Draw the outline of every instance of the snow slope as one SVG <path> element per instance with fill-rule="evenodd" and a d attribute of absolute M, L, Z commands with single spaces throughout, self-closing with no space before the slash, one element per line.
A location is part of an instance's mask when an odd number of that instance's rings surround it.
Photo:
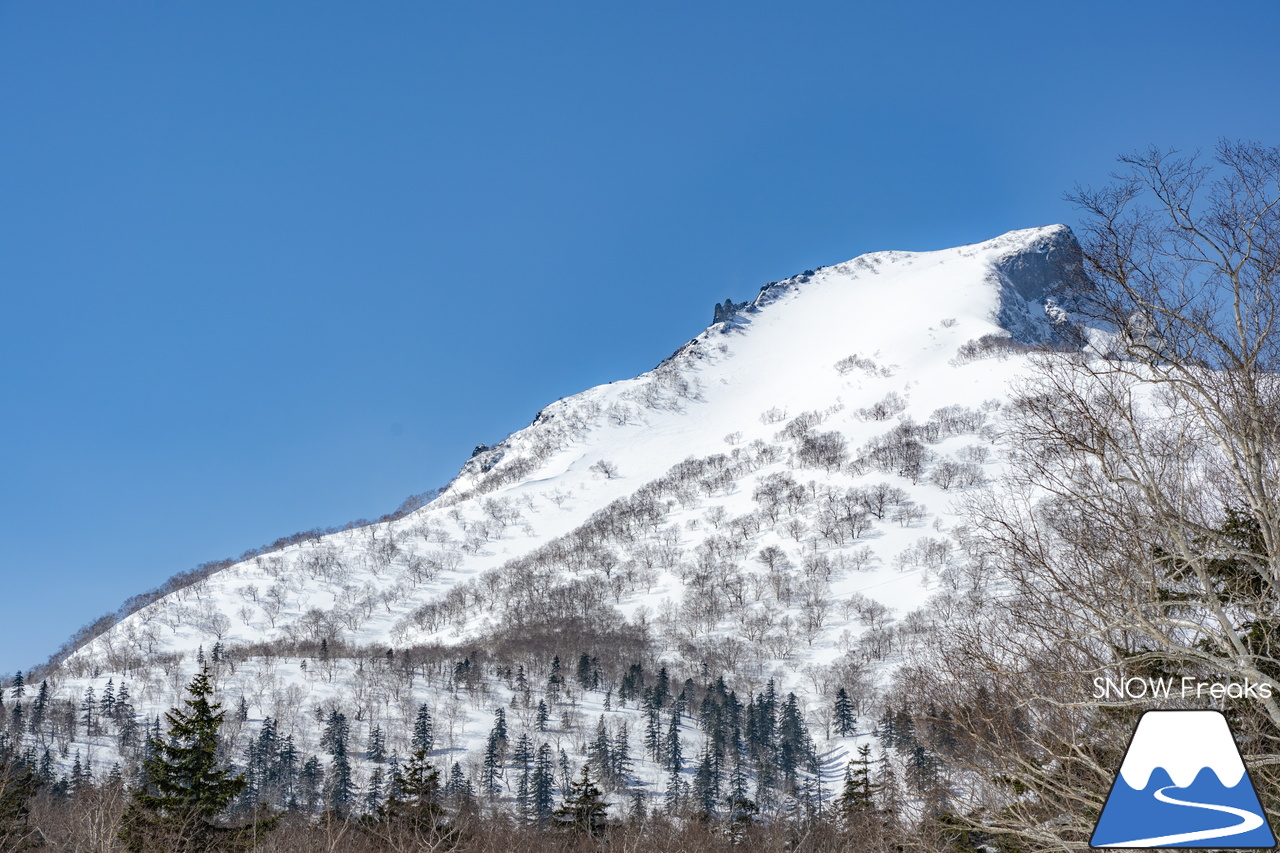
<path fill-rule="evenodd" d="M 584 391 L 546 406 L 532 424 L 468 461 L 441 496 L 406 517 L 310 540 L 232 566 L 133 613 L 79 649 L 48 675 L 57 696 L 79 703 L 86 688 L 129 681 L 138 712 L 149 717 L 176 703 L 202 651 L 266 643 L 217 679 L 226 703 L 245 697 L 249 727 L 269 714 L 315 750 L 319 728 L 308 708 L 345 707 L 368 727 L 382 719 L 394 748 L 404 755 L 414 707 L 424 700 L 450 715 L 448 746 L 455 759 L 482 743 L 495 706 L 513 702 L 511 688 L 493 678 L 485 700 L 460 701 L 455 683 L 425 674 L 398 686 L 357 655 L 320 664 L 307 642 L 392 651 L 436 644 L 470 650 L 529 620 L 536 632 L 568 595 L 592 599 L 582 617 L 643 626 L 654 640 L 653 654 L 683 676 L 710 661 L 731 662 L 738 690 L 757 691 L 768 678 L 801 696 L 819 729 L 834 686 L 863 671 L 866 689 L 892 667 L 896 631 L 955 567 L 953 497 L 999 474 L 998 410 L 1010 380 L 1024 370 L 1026 344 L 1060 342 L 1078 273 L 1071 262 L 1074 239 L 1063 225 L 1018 231 L 975 245 L 927 253 L 879 252 L 766 286 L 752 303 L 740 304 L 648 374 Z M 565 743 L 579 754 L 586 738 L 579 723 L 605 711 L 606 698 L 584 689 L 566 713 Z M 78 734 L 63 744 L 63 762 L 83 750 L 102 768 L 117 756 L 110 736 Z M 904 436 L 924 453 L 914 466 L 897 459 Z M 859 502 L 878 487 L 891 493 L 877 513 Z M 656 783 L 660 772 L 641 763 L 636 777 Z M 827 745 L 838 758 L 853 742 L 833 738 Z M 876 712 L 871 692 L 860 700 L 860 716 Z M 768 566 L 760 555 L 772 546 L 783 562 Z"/>

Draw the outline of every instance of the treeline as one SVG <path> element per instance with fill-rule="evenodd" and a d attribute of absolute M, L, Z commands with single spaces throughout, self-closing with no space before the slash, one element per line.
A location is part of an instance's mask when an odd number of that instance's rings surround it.
<path fill-rule="evenodd" d="M 374 728 L 361 751 L 380 766 L 363 786 L 354 785 L 347 757 L 356 751 L 349 719 L 333 710 L 324 722 L 322 744 L 330 760 L 302 759 L 290 736 L 281 734 L 268 717 L 237 762 L 218 761 L 234 768 L 214 805 L 196 806 L 186 820 L 139 821 L 140 810 L 173 816 L 144 794 L 162 777 L 179 780 L 189 758 L 208 744 L 191 732 L 203 725 L 193 712 L 170 712 L 168 731 L 148 724 L 135 766 L 97 777 L 77 760 L 74 770 L 58 778 L 7 735 L 0 736 L 0 849 L 151 852 L 199 842 L 201 850 L 285 851 L 323 849 L 352 851 L 471 850 L 519 849 L 680 850 L 779 849 L 825 851 L 981 850 L 987 839 L 955 828 L 940 758 L 913 736 L 917 724 L 930 726 L 945 739 L 946 719 L 917 720 L 904 709 L 884 714 L 875 731 L 888 749 L 874 761 L 866 744 L 824 792 L 817 751 L 794 693 L 782 698 L 771 684 L 744 703 L 718 678 L 709 684 L 675 683 L 664 668 L 651 674 L 635 663 L 618 686 L 617 701 L 642 707 L 646 723 L 637 745 L 623 725 L 610 729 L 602 715 L 581 767 L 540 737 L 551 716 L 540 707 L 535 730 L 514 737 L 503 708 L 497 708 L 478 779 L 435 752 L 432 712 L 423 704 L 415 721 L 411 755 L 404 761 L 385 755 L 385 741 Z M 630 752 L 638 746 L 671 771 L 667 789 L 661 797 L 646 796 L 630 771 Z M 585 689 L 599 686 L 600 670 L 585 654 L 572 669 L 555 660 L 546 680 L 552 694 L 572 682 Z M 858 728 L 847 693 L 841 689 L 834 704 L 838 728 L 849 735 Z M 706 737 L 696 757 L 685 759 L 679 731 L 685 726 L 699 727 Z M 236 711 L 205 705 L 204 725 L 212 732 Z"/>
<path fill-rule="evenodd" d="M 251 722 L 244 697 L 229 701 L 218 746 L 218 758 L 241 774 L 243 788 L 233 804 L 244 815 L 265 804 L 276 812 L 369 820 L 397 806 L 407 773 L 439 773 L 439 806 L 455 813 L 484 810 L 513 814 L 529 824 L 548 825 L 556 802 L 572 796 L 580 772 L 611 795 L 612 814 L 640 819 L 653 810 L 706 823 L 772 821 L 800 814 L 819 821 L 841 795 L 838 766 L 823 765 L 809 711 L 794 693 L 780 694 L 773 681 L 741 698 L 722 676 L 674 677 L 667 667 L 637 660 L 622 668 L 583 651 L 573 663 L 554 656 L 546 668 L 535 671 L 467 657 L 448 662 L 433 650 L 398 655 L 390 651 L 377 663 L 444 680 L 448 690 L 471 692 L 493 708 L 493 723 L 482 752 L 473 755 L 440 743 L 440 709 L 421 703 L 406 731 L 397 731 L 393 720 L 334 705 L 314 708 L 318 740 L 295 737 L 290 726 L 270 716 Z M 30 691 L 19 675 L 10 686 L 6 726 L 0 733 L 0 756 L 49 798 L 73 801 L 112 786 L 140 787 L 166 738 L 161 717 L 141 717 L 132 704 L 128 685 L 110 680 L 101 692 L 89 687 L 79 703 L 50 700 L 47 682 Z M 905 711 L 883 718 L 875 732 L 900 755 L 895 761 L 884 755 L 857 797 L 877 815 L 898 814 L 905 799 L 930 803 L 929 814 L 942 812 L 948 800 L 935 758 L 911 736 L 913 722 Z M 864 703 L 840 686 L 821 715 L 840 737 L 860 733 L 857 711 Z M 115 742 L 110 766 L 94 766 L 92 756 L 69 751 L 78 731 L 101 745 L 108 738 Z M 207 682 L 234 664 L 234 657 L 217 647 L 200 661 Z M 578 721 L 589 696 L 602 711 L 593 727 Z M 314 650 L 318 667 L 332 654 L 325 642 Z M 912 775 L 910 768 L 928 765 L 933 773 Z M 900 786 L 895 764 L 909 768 Z"/>
<path fill-rule="evenodd" d="M 449 812 L 428 830 L 408 817 L 383 820 L 325 814 L 313 817 L 293 812 L 285 814 L 246 849 L 246 853 L 313 853 L 330 850 L 345 853 L 412 853 L 449 850 L 461 853 L 574 853 L 578 851 L 665 853 L 718 853 L 783 850 L 799 853 L 897 853 L 907 849 L 923 851 L 978 851 L 973 835 L 942 819 L 920 827 L 904 827 L 877 819 L 845 821 L 835 810 L 820 817 L 800 815 L 772 822 L 701 821 L 695 817 L 650 813 L 642 817 L 610 818 L 592 834 L 569 825 L 536 826 L 524 823 L 512 816 L 475 809 Z M 36 850 L 48 853 L 128 853 L 117 834 L 129 795 L 123 786 L 107 784 L 86 790 L 74 798 L 53 797 L 41 791 L 25 802 L 22 818 L 7 832 L 0 830 L 0 849 L 14 852 Z"/>

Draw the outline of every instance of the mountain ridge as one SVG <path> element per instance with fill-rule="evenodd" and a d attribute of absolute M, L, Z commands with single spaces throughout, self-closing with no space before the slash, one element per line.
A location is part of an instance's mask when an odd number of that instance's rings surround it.
<path fill-rule="evenodd" d="M 639 727 L 636 710 L 617 707 L 627 672 L 669 670 L 694 692 L 697 673 L 717 673 L 743 695 L 790 690 L 809 725 L 825 726 L 824 747 L 838 757 L 869 732 L 831 736 L 829 704 L 840 685 L 859 716 L 877 711 L 881 684 L 919 626 L 917 611 L 962 582 L 963 562 L 951 534 L 958 517 L 937 505 L 1000 474 L 997 418 L 1006 383 L 1021 372 L 1029 341 L 1058 346 L 1069 300 L 1074 239 L 1063 225 L 1014 232 L 971 246 L 925 253 L 879 252 L 766 286 L 749 306 L 729 310 L 652 371 L 555 400 L 504 441 L 475 453 L 437 497 L 399 517 L 297 541 L 194 579 L 118 620 L 43 673 L 70 703 L 130 680 L 135 705 L 148 716 L 176 702 L 183 679 L 197 666 L 218 661 L 217 686 L 228 702 L 238 695 L 246 725 L 269 718 L 296 735 L 301 748 L 319 751 L 323 745 L 302 704 L 380 726 L 391 754 L 406 754 L 416 705 L 453 710 L 446 755 L 458 765 L 476 760 L 486 695 L 528 711 L 533 693 L 515 686 L 513 670 L 542 673 L 562 656 L 588 660 L 580 685 L 548 689 L 542 701 L 566 715 L 556 730 L 574 740 L 588 711 Z M 63 734 L 65 744 L 124 759 L 130 746 L 99 732 L 86 740 Z M 656 758 L 632 774 L 634 785 L 653 791 L 662 779 Z M 997 321 L 1016 319 L 1017 334 Z"/>

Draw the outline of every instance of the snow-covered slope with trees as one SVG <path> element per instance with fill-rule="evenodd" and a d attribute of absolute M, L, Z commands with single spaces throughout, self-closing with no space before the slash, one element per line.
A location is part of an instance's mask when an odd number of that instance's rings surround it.
<path fill-rule="evenodd" d="M 750 303 L 716 305 L 715 323 L 652 371 L 551 403 L 529 425 L 493 448 L 479 448 L 448 487 L 427 505 L 395 519 L 296 542 L 195 579 L 120 619 L 20 689 L 5 690 L 5 723 L 51 774 L 129 772 L 158 713 L 175 704 L 196 669 L 206 664 L 228 713 L 223 743 L 228 759 L 252 771 L 252 794 L 359 809 L 377 800 L 395 762 L 424 744 L 453 787 L 536 811 L 534 783 L 563 789 L 585 759 L 606 779 L 617 807 L 650 795 L 719 802 L 738 785 L 767 808 L 829 796 L 851 753 L 887 711 L 880 700 L 897 658 L 930 617 L 924 607 L 962 588 L 955 501 L 1000 475 L 1000 405 L 1034 345 L 1072 346 L 1067 318 L 1079 279 L 1069 230 L 1056 226 L 1013 232 L 981 244 L 928 253 L 880 252 L 766 285 Z"/>

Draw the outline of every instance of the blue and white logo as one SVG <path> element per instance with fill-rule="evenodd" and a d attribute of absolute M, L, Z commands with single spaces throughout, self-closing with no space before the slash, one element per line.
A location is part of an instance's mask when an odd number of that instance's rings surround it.
<path fill-rule="evenodd" d="M 1252 849 L 1275 847 L 1276 841 L 1242 760 L 1225 717 L 1218 711 L 1148 711 L 1142 716 L 1090 842 L 1096 848 L 1185 848 Z"/>

